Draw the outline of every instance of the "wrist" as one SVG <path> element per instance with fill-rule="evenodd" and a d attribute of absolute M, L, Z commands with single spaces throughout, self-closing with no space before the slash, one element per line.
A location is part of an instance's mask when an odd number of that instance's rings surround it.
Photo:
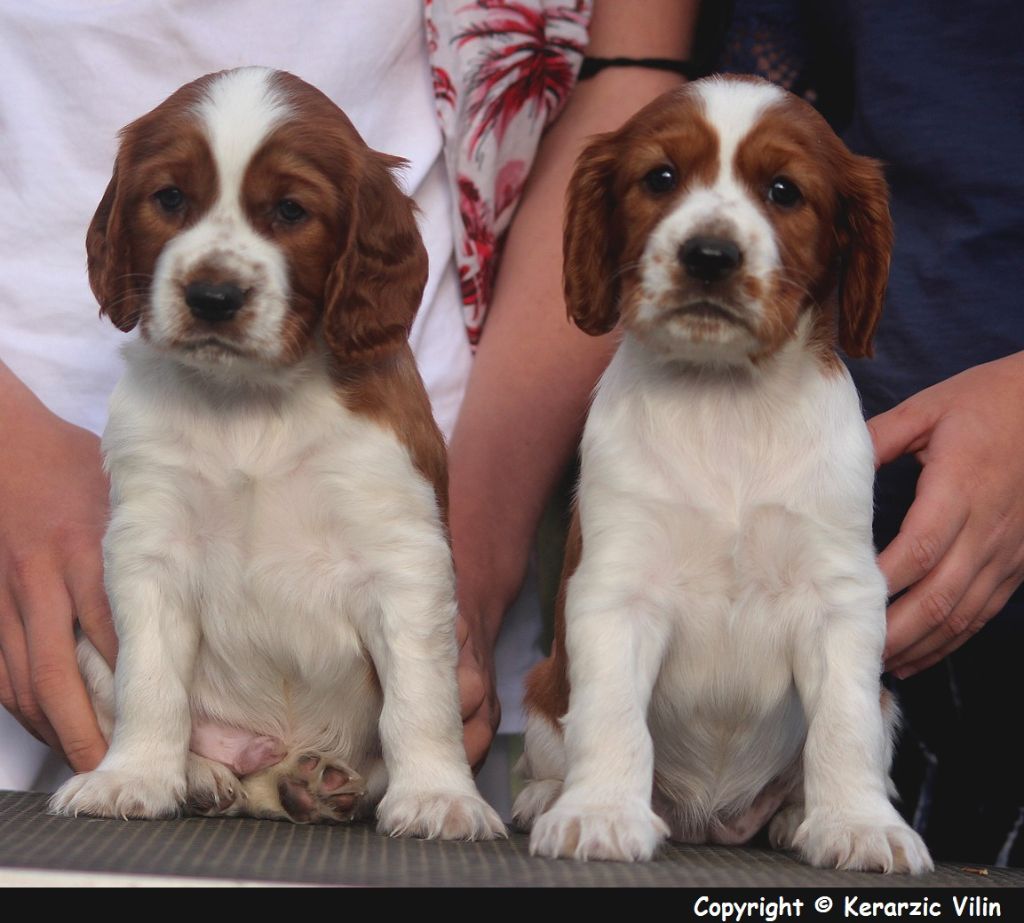
<path fill-rule="evenodd" d="M 500 580 L 496 579 L 486 582 L 470 582 L 460 578 L 458 582 L 458 602 L 460 615 L 466 626 L 479 654 L 492 659 L 505 615 L 517 596 L 521 582 L 513 587 L 510 583 L 503 589 L 499 587 Z"/>
<path fill-rule="evenodd" d="M 583 60 L 577 79 L 581 82 L 593 78 L 596 74 L 609 69 L 630 69 L 651 70 L 671 73 L 680 75 L 689 79 L 693 78 L 693 69 L 689 61 L 685 60 L 669 58 L 635 57 L 599 57 L 587 55 Z"/>
<path fill-rule="evenodd" d="M 619 101 L 617 107 L 626 106 L 639 107 L 667 91 L 683 85 L 688 80 L 682 73 L 655 68 L 610 66 L 601 69 L 590 77 L 577 83 L 570 101 L 582 105 L 595 96 L 604 104 Z"/>

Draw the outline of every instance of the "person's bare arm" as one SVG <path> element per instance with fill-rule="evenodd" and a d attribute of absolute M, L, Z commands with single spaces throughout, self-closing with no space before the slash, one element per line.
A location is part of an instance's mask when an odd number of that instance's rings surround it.
<path fill-rule="evenodd" d="M 461 657 L 459 671 L 467 753 L 474 766 L 485 756 L 501 715 L 494 688 L 494 645 L 504 614 L 520 589 L 541 511 L 578 443 L 591 393 L 615 346 L 615 334 L 595 339 L 582 333 L 567 320 L 562 291 L 562 234 L 564 194 L 573 165 L 589 136 L 615 128 L 646 103 L 684 80 L 674 73 L 638 68 L 608 68 L 578 85 L 561 116 L 545 136 L 507 240 L 494 297 L 450 448 L 451 533 L 459 587 Z M 588 56 L 685 59 L 689 55 L 698 3 L 675 0 L 616 0 L 594 5 Z"/>
<path fill-rule="evenodd" d="M 95 768 L 106 749 L 77 666 L 73 625 L 77 622 L 111 665 L 118 650 L 102 579 L 101 538 L 106 525 L 109 487 L 102 469 L 98 437 L 57 417 L 0 361 L 0 516 L 0 701 L 28 730 L 61 753 L 77 771 Z"/>
<path fill-rule="evenodd" d="M 1002 607 L 1024 580 L 1024 455 L 1020 452 L 1024 420 L 1024 352 L 973 368 L 925 390 L 869 422 L 880 465 L 906 454 L 914 454 L 923 465 L 915 498 L 896 538 L 880 553 L 879 562 L 892 594 L 908 591 L 889 606 L 885 667 L 899 677 L 913 675 L 941 660 L 981 629 Z"/>

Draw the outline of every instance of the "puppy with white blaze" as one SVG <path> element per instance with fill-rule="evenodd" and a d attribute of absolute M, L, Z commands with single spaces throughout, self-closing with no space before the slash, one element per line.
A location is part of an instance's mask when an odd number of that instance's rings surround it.
<path fill-rule="evenodd" d="M 406 339 L 427 278 L 427 264 L 412 205 L 391 176 L 402 161 L 369 149 L 340 109 L 317 90 L 290 74 L 247 67 L 202 77 L 123 130 L 114 172 L 87 235 L 89 278 L 103 313 L 125 332 L 138 325 L 140 337 L 126 349 L 127 369 L 113 396 L 103 446 L 111 484 L 111 520 L 104 541 L 105 578 L 120 647 L 114 676 L 88 640 L 79 642 L 79 662 L 110 749 L 97 770 L 75 776 L 51 798 L 58 813 L 153 818 L 184 811 L 333 823 L 376 813 L 381 832 L 474 840 L 505 834 L 499 818 L 478 794 L 464 753 L 456 677 L 454 574 L 446 531 L 445 450 Z"/>
<path fill-rule="evenodd" d="M 811 106 L 769 83 L 751 79 L 710 78 L 665 95 L 583 151 L 570 184 L 565 232 L 565 287 L 570 315 L 585 332 L 601 335 L 621 323 L 622 342 L 596 391 L 582 441 L 580 479 L 552 654 L 528 678 L 525 771 L 530 781 L 513 808 L 518 824 L 532 828 L 531 850 L 540 856 L 648 860 L 666 837 L 685 843 L 743 843 L 768 823 L 771 841 L 817 866 L 917 873 L 933 867 L 927 849 L 890 802 L 888 772 L 896 707 L 880 685 L 887 591 L 872 545 L 873 448 L 852 381 L 836 350 L 867 356 L 884 298 L 892 239 L 886 184 L 877 163 L 850 153 Z"/>

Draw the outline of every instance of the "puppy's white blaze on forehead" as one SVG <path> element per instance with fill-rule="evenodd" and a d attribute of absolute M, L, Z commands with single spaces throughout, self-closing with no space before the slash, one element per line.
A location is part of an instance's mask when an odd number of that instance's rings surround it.
<path fill-rule="evenodd" d="M 712 79 L 700 83 L 698 91 L 704 105 L 705 117 L 715 130 L 719 141 L 719 183 L 735 178 L 734 169 L 735 154 L 743 139 L 750 133 L 765 110 L 772 105 L 785 100 L 785 92 L 773 84 L 719 79 Z"/>
<path fill-rule="evenodd" d="M 273 70 L 261 67 L 248 67 L 224 73 L 211 84 L 204 99 L 198 106 L 198 115 L 202 120 L 217 170 L 222 201 L 238 201 L 246 169 L 255 153 L 274 129 L 290 115 L 290 107 L 284 93 L 275 83 Z"/>

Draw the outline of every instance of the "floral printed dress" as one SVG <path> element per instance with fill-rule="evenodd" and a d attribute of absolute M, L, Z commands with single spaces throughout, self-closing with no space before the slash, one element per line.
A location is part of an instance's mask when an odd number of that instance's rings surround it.
<path fill-rule="evenodd" d="M 499 0 L 425 0 L 428 49 L 431 57 L 436 106 L 445 141 L 445 158 L 455 193 L 456 255 L 465 323 L 471 344 L 477 343 L 491 297 L 503 235 L 511 221 L 544 128 L 556 118 L 574 84 L 586 44 L 591 0 L 516 0 L 510 3 Z"/>

